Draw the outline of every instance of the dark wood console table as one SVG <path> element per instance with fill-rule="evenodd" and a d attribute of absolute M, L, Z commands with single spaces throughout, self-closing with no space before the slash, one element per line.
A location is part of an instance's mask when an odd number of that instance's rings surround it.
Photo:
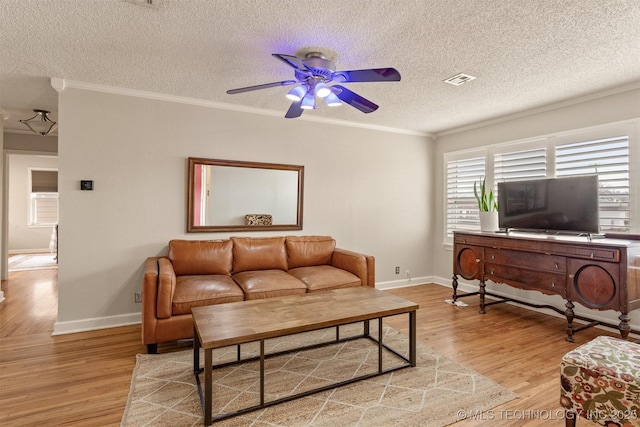
<path fill-rule="evenodd" d="M 531 233 L 515 233 L 454 232 L 453 267 L 453 301 L 465 296 L 480 295 L 480 313 L 484 315 L 487 305 L 510 301 L 539 308 L 549 308 L 567 317 L 567 341 L 572 342 L 574 333 L 591 326 L 603 325 L 619 329 L 622 338 L 626 340 L 631 330 L 628 313 L 640 307 L 640 241 L 605 238 L 589 239 L 585 237 L 551 235 Z M 538 291 L 548 295 L 560 295 L 566 302 L 564 311 L 550 305 L 537 305 L 489 293 L 485 289 L 487 279 L 521 289 Z M 614 310 L 621 313 L 617 326 L 579 316 L 574 313 L 574 301 L 592 310 Z M 458 276 L 468 280 L 479 280 L 479 292 L 457 295 Z M 577 328 L 573 326 L 573 319 L 588 321 L 587 325 Z M 486 294 L 499 299 L 489 303 L 484 302 Z"/>

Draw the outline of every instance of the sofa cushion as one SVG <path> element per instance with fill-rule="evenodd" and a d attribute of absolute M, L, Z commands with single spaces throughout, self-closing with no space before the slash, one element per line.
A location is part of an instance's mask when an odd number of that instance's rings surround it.
<path fill-rule="evenodd" d="M 361 286 L 361 281 L 359 277 L 347 271 L 328 265 L 301 267 L 289 270 L 288 273 L 300 280 L 306 285 L 308 292 L 328 290 L 344 288 Z"/>
<path fill-rule="evenodd" d="M 287 295 L 302 294 L 306 293 L 307 289 L 304 283 L 280 269 L 269 270 L 247 271 L 239 273 L 233 275 L 233 279 L 237 282 L 244 292 L 246 300 L 260 299 Z"/>
<path fill-rule="evenodd" d="M 285 244 L 285 237 L 248 238 L 230 237 L 233 244 L 233 265 L 232 269 L 233 273 L 248 271 L 276 269 L 287 271 L 287 264 Z"/>
<path fill-rule="evenodd" d="M 286 236 L 286 244 L 288 264 L 288 268 L 293 268 L 310 266 L 325 265 L 331 264 L 332 255 L 335 248 L 335 240 L 329 236 Z"/>
<path fill-rule="evenodd" d="M 229 240 L 213 240 L 209 241 L 193 240 L 171 240 L 169 243 L 168 256 L 172 263 L 175 272 L 177 276 L 186 275 L 213 275 L 217 274 L 230 275 L 232 264 L 232 249 L 233 243 Z"/>
<path fill-rule="evenodd" d="M 176 283 L 172 304 L 172 315 L 190 314 L 192 307 L 204 306 L 231 302 L 244 301 L 244 295 L 242 290 L 233 280 L 230 276 L 224 275 L 189 275 L 185 276 L 177 276 Z"/>

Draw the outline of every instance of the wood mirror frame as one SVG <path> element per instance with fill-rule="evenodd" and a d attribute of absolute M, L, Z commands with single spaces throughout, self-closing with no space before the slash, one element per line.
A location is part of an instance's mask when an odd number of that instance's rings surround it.
<path fill-rule="evenodd" d="M 189 157 L 188 161 L 187 210 L 187 232 L 252 231 L 302 230 L 304 166 L 199 158 Z M 272 218 L 272 225 L 261 224 L 247 225 L 245 215 Z M 214 201 L 214 195 L 219 199 Z M 214 188 L 219 191 L 211 192 Z"/>

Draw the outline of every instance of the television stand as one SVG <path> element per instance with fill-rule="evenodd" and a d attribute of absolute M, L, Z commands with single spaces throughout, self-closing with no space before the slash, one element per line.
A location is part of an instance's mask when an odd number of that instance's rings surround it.
<path fill-rule="evenodd" d="M 479 294 L 480 302 L 480 313 L 485 315 L 487 306 L 504 302 L 514 302 L 532 307 L 550 309 L 564 315 L 567 319 L 566 340 L 573 343 L 573 334 L 590 326 L 601 325 L 618 329 L 623 339 L 627 338 L 631 331 L 629 312 L 640 307 L 640 241 L 621 240 L 602 237 L 594 241 L 587 236 L 565 236 L 561 239 L 549 235 L 529 233 L 515 233 L 510 230 L 508 234 L 501 234 L 477 232 L 454 232 L 453 269 L 452 285 L 454 302 L 459 298 Z M 566 302 L 564 311 L 550 305 L 538 305 L 489 293 L 486 289 L 486 280 L 508 285 L 515 288 L 538 291 L 544 294 L 561 296 Z M 576 315 L 574 301 L 592 310 L 614 310 L 620 312 L 618 326 Z M 479 292 L 457 295 L 458 276 L 468 280 L 479 280 Z M 574 319 L 586 321 L 587 325 L 575 328 L 573 324 Z M 495 297 L 496 301 L 486 303 L 485 296 Z"/>

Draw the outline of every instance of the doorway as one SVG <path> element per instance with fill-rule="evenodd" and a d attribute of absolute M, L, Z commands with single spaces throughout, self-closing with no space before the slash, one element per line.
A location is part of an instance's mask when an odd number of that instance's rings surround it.
<path fill-rule="evenodd" d="M 57 268 L 57 243 L 58 197 L 57 180 L 58 158 L 56 153 L 12 152 L 5 152 L 5 210 L 6 232 L 5 236 L 7 264 L 7 271 L 31 269 Z"/>

